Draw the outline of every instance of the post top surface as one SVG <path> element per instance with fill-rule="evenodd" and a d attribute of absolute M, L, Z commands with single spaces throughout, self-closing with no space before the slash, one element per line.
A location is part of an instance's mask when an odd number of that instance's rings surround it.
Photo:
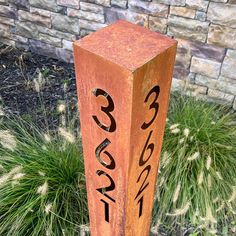
<path fill-rule="evenodd" d="M 123 20 L 120 20 L 115 23 L 110 25 L 75 42 L 74 45 L 85 49 L 103 58 L 128 69 L 132 71 L 140 67 L 153 58 L 178 42 L 168 37 L 155 32 L 153 32 L 148 29 L 131 23 Z"/>

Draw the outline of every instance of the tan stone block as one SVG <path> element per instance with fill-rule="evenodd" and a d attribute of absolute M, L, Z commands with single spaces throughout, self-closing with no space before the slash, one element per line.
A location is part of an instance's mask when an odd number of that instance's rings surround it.
<path fill-rule="evenodd" d="M 84 11 L 87 11 L 97 13 L 103 14 L 104 12 L 103 7 L 92 3 L 84 2 L 80 2 L 80 9 Z"/>
<path fill-rule="evenodd" d="M 230 84 L 236 84 L 236 79 L 230 78 L 228 78 L 224 76 L 220 75 L 219 80 L 223 81 Z"/>
<path fill-rule="evenodd" d="M 186 69 L 189 69 L 192 56 L 190 47 L 189 46 L 189 45 L 186 46 L 185 44 L 179 43 L 178 44 L 176 59 L 176 64 L 177 66 L 180 65 Z"/>
<path fill-rule="evenodd" d="M 228 1 L 230 2 L 231 0 L 212 0 L 215 2 L 219 2 L 226 3 Z M 234 1 L 236 0 L 233 0 Z"/>
<path fill-rule="evenodd" d="M 187 19 L 182 17 L 176 16 L 170 16 L 168 20 L 168 25 L 172 26 L 185 28 L 200 32 L 207 33 L 209 24 L 208 22 L 203 22 L 191 19 Z"/>
<path fill-rule="evenodd" d="M 221 63 L 214 61 L 201 58 L 193 57 L 192 58 L 190 70 L 192 72 L 203 75 L 215 78 L 219 78 L 218 77 L 220 73 Z"/>
<path fill-rule="evenodd" d="M 196 10 L 187 8 L 185 7 L 181 7 L 171 6 L 170 9 L 170 14 L 172 15 L 181 16 L 194 19 L 195 17 Z"/>
<path fill-rule="evenodd" d="M 225 77 L 231 78 L 232 79 L 236 79 L 236 51 L 234 50 L 228 50 L 227 54 L 223 62 L 221 71 L 221 75 Z"/>
<path fill-rule="evenodd" d="M 80 5 L 80 0 L 57 0 L 57 4 L 60 5 L 73 8 L 79 9 Z"/>
<path fill-rule="evenodd" d="M 185 86 L 185 82 L 182 80 L 175 78 L 172 79 L 172 83 L 171 90 L 174 91 L 181 91 L 184 87 Z"/>
<path fill-rule="evenodd" d="M 159 32 L 165 34 L 167 30 L 167 19 L 163 18 L 155 17 L 150 16 L 149 19 L 149 27 L 152 31 Z"/>
<path fill-rule="evenodd" d="M 81 29 L 89 29 L 87 30 L 95 31 L 106 26 L 107 26 L 107 24 L 103 24 L 95 22 L 87 21 L 88 20 L 79 19 L 79 24 Z"/>
<path fill-rule="evenodd" d="M 50 29 L 45 27 L 39 26 L 37 26 L 37 30 L 41 33 L 50 35 L 51 36 L 59 38 L 64 39 L 71 41 L 75 41 L 76 40 L 76 36 L 72 34 L 64 32 L 58 31 L 60 30 Z"/>
<path fill-rule="evenodd" d="M 39 15 L 50 18 L 51 16 L 51 12 L 50 11 L 37 8 L 34 7 L 30 7 L 30 12 L 34 14 Z"/>
<path fill-rule="evenodd" d="M 232 101 L 224 100 L 226 99 L 215 98 L 211 97 L 208 95 L 199 94 L 196 98 L 199 100 L 208 102 L 216 104 L 216 103 L 221 105 L 228 106 L 232 106 Z"/>
<path fill-rule="evenodd" d="M 210 88 L 215 90 L 215 89 L 225 93 L 232 94 L 236 94 L 236 84 L 232 84 L 231 81 L 221 80 L 214 79 L 206 76 L 200 75 L 196 75 L 195 80 L 196 84 L 203 85 L 201 86 L 206 86 Z"/>
<path fill-rule="evenodd" d="M 1 17 L 0 15 L 0 23 L 2 24 L 11 25 L 9 26 L 14 26 L 15 25 L 14 20 L 15 19 L 10 19 L 6 17 Z"/>
<path fill-rule="evenodd" d="M 191 56 L 190 51 L 186 51 L 186 52 L 185 54 L 185 50 L 178 49 L 177 51 L 176 60 L 176 64 L 177 66 L 180 62 L 186 70 L 187 69 L 188 69 L 190 65 L 191 60 Z"/>
<path fill-rule="evenodd" d="M 47 17 L 35 14 L 30 13 L 26 11 L 20 10 L 18 12 L 19 16 L 19 19 L 22 21 L 29 21 L 34 23 L 37 24 L 48 27 L 49 29 L 51 26 L 51 19 Z"/>
<path fill-rule="evenodd" d="M 62 41 L 63 49 L 70 50 L 68 51 L 73 51 L 73 43 L 74 42 L 70 41 L 63 39 Z"/>
<path fill-rule="evenodd" d="M 62 47 L 62 40 L 59 38 L 53 37 L 49 35 L 45 34 L 39 33 L 39 35 L 38 39 L 43 42 L 50 44 L 56 47 Z"/>
<path fill-rule="evenodd" d="M 146 14 L 136 13 L 129 10 L 123 10 L 115 8 L 106 8 L 105 11 L 106 24 L 107 23 L 109 24 L 115 22 L 120 19 L 124 19 L 133 23 L 138 24 L 142 26 L 148 27 L 148 15 Z"/>
<path fill-rule="evenodd" d="M 131 11 L 135 11 L 141 13 L 153 15 L 153 16 L 166 17 L 168 16 L 169 7 L 167 5 L 158 3 L 153 1 L 151 2 L 138 1 L 134 0 L 129 0 L 128 3 L 129 8 Z"/>
<path fill-rule="evenodd" d="M 180 6 L 185 6 L 185 1 L 187 0 L 153 0 L 159 3 L 163 3 L 167 5 Z"/>
<path fill-rule="evenodd" d="M 117 6 L 123 8 L 127 8 L 127 6 L 128 0 L 111 0 L 111 5 L 113 6 Z"/>
<path fill-rule="evenodd" d="M 29 4 L 28 0 L 7 0 L 8 4 L 14 6 L 14 8 L 19 9 L 29 9 Z"/>
<path fill-rule="evenodd" d="M 190 73 L 189 68 L 185 68 L 184 64 L 177 61 L 174 68 L 174 74 L 173 74 L 175 78 L 183 80 L 187 80 L 189 76 Z"/>
<path fill-rule="evenodd" d="M 17 19 L 17 15 L 18 15 L 16 8 L 10 7 L 12 6 L 6 6 L 0 5 L 0 15 L 5 17 L 13 19 Z"/>
<path fill-rule="evenodd" d="M 71 51 L 63 49 L 64 48 L 57 48 L 51 45 L 38 40 L 30 39 L 29 40 L 29 46 L 31 51 L 37 53 L 53 58 L 57 58 L 64 61 L 72 63 L 73 61 L 73 56 Z"/>
<path fill-rule="evenodd" d="M 0 22 L 0 37 L 7 38 L 11 38 L 10 27 L 9 25 L 1 24 Z"/>
<path fill-rule="evenodd" d="M 215 44 L 223 47 L 236 49 L 236 42 L 235 44 L 236 36 L 236 29 L 233 29 L 228 27 L 217 25 L 211 24 L 209 28 L 208 39 L 208 43 Z"/>
<path fill-rule="evenodd" d="M 216 24 L 223 25 L 234 28 L 236 28 L 236 6 L 231 5 L 227 4 L 210 2 L 209 9 L 208 7 L 207 19 L 212 22 Z"/>
<path fill-rule="evenodd" d="M 28 38 L 26 38 L 22 36 L 14 34 L 13 35 L 10 31 L 10 26 L 9 29 L 7 25 L 5 25 L 5 27 L 1 25 L 1 22 L 0 25 L 0 39 L 1 37 L 7 40 L 9 40 L 9 42 L 12 40 L 21 44 L 27 44 L 28 42 Z M 11 43 L 10 45 L 12 45 Z"/>
<path fill-rule="evenodd" d="M 63 7 L 58 5 L 56 1 L 57 0 L 29 0 L 30 6 L 33 7 L 39 8 L 42 9 L 49 10 L 55 12 L 57 12 L 63 9 Z"/>
<path fill-rule="evenodd" d="M 172 26 L 169 26 L 168 29 L 168 35 L 173 36 L 176 38 L 181 38 L 186 39 L 197 40 L 195 41 L 205 42 L 207 37 L 207 33 L 199 32 L 195 31 L 191 29 L 184 28 Z"/>
<path fill-rule="evenodd" d="M 84 37 L 94 32 L 95 31 L 85 29 L 81 29 L 80 32 L 80 38 Z"/>
<path fill-rule="evenodd" d="M 207 93 L 207 89 L 209 89 L 205 86 L 200 86 L 196 84 L 187 84 L 186 86 L 187 92 L 186 90 L 187 94 L 194 96 L 196 96 L 200 94 L 205 94 Z"/>
<path fill-rule="evenodd" d="M 74 34 L 79 34 L 79 20 L 75 18 L 73 18 L 59 14 L 54 13 L 53 15 L 52 13 L 52 26 L 57 30 L 63 31 L 64 32 L 68 32 Z"/>
<path fill-rule="evenodd" d="M 191 19 L 189 19 L 177 16 L 170 15 L 169 19 L 168 17 L 169 33 L 171 34 L 178 38 L 184 38 L 191 39 L 203 42 L 205 42 L 207 37 L 209 23 L 207 22 L 203 22 Z"/>
<path fill-rule="evenodd" d="M 98 22 L 100 23 L 104 23 L 105 21 L 104 15 L 102 14 L 90 12 L 85 11 L 81 10 L 77 10 L 69 8 L 67 10 L 67 15 L 70 17 L 75 17 L 81 19 L 92 21 Z"/>
<path fill-rule="evenodd" d="M 236 4 L 236 0 L 229 0 L 228 3 L 231 4 Z"/>
<path fill-rule="evenodd" d="M 207 16 L 206 12 L 198 11 L 196 11 L 196 14 L 195 19 L 201 21 L 206 21 Z"/>
<path fill-rule="evenodd" d="M 227 102 L 232 103 L 234 99 L 234 95 L 229 94 L 216 90 L 212 89 L 209 89 L 208 91 L 208 95 L 211 99 L 212 98 L 223 101 Z"/>
<path fill-rule="evenodd" d="M 9 45 L 15 47 L 15 41 L 9 39 L 3 38 L 0 37 L 0 42 L 6 45 Z"/>
<path fill-rule="evenodd" d="M 95 3 L 103 6 L 108 7 L 110 6 L 110 0 L 94 0 Z"/>
<path fill-rule="evenodd" d="M 30 22 L 23 22 L 17 21 L 16 24 L 16 33 L 24 37 L 31 38 L 37 38 L 38 36 L 38 28 L 35 26 L 36 25 Z"/>
<path fill-rule="evenodd" d="M 227 52 L 226 57 L 229 57 L 236 60 L 236 50 L 228 49 Z"/>
<path fill-rule="evenodd" d="M 198 96 L 206 95 L 208 87 L 204 86 L 193 84 L 191 82 L 188 78 L 184 80 L 173 78 L 172 83 L 172 91 L 179 91 L 184 94 L 190 96 L 195 96 L 200 97 Z"/>
<path fill-rule="evenodd" d="M 196 57 L 208 59 L 213 59 L 211 60 L 222 62 L 225 56 L 225 48 L 220 47 L 213 45 L 203 43 L 199 42 L 181 39 L 176 39 L 178 42 L 178 48 L 185 49 L 186 49 L 186 52 L 183 53 L 187 53 L 187 51 L 190 51 L 190 54 Z"/>
<path fill-rule="evenodd" d="M 186 5 L 191 8 L 194 9 L 203 11 L 207 11 L 207 9 L 209 2 L 204 0 L 186 0 Z"/>
<path fill-rule="evenodd" d="M 28 38 L 23 37 L 23 36 L 13 34 L 15 35 L 13 36 L 15 41 L 26 44 L 28 43 Z"/>

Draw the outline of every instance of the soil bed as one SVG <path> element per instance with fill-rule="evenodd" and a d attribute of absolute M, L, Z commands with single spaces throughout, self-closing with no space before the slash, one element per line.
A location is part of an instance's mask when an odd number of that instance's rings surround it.
<path fill-rule="evenodd" d="M 45 116 L 51 128 L 58 126 L 57 108 L 59 101 L 66 101 L 70 106 L 70 110 L 75 110 L 77 104 L 75 78 L 73 64 L 70 64 L 22 50 L 6 46 L 0 44 L 0 97 L 1 97 L 5 107 L 15 114 L 21 116 L 26 119 L 32 119 L 41 125 L 45 122 Z"/>

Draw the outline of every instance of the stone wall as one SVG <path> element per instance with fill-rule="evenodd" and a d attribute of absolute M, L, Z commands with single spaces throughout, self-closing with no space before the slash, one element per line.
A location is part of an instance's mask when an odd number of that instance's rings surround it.
<path fill-rule="evenodd" d="M 147 27 L 154 31 L 160 32 L 175 37 L 179 42 L 178 51 L 174 75 L 173 85 L 173 89 L 178 89 L 192 95 L 196 95 L 203 99 L 212 100 L 222 103 L 226 103 L 236 108 L 236 0 L 213 0 L 209 1 L 205 0 L 0 0 L 0 41 L 4 43 L 26 48 L 32 51 L 46 55 L 58 58 L 71 62 L 73 61 L 72 50 L 72 42 L 119 19 L 124 19 Z"/>

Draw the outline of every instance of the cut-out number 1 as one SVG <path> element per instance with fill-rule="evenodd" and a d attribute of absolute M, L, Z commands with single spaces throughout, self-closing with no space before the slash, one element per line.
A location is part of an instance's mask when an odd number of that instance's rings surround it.
<path fill-rule="evenodd" d="M 109 203 L 108 203 L 102 199 L 100 201 L 104 203 L 104 209 L 105 217 L 105 221 L 109 222 Z"/>
<path fill-rule="evenodd" d="M 143 205 L 144 196 L 142 196 L 139 200 L 138 202 L 139 206 L 139 217 L 143 216 L 142 215 Z"/>

